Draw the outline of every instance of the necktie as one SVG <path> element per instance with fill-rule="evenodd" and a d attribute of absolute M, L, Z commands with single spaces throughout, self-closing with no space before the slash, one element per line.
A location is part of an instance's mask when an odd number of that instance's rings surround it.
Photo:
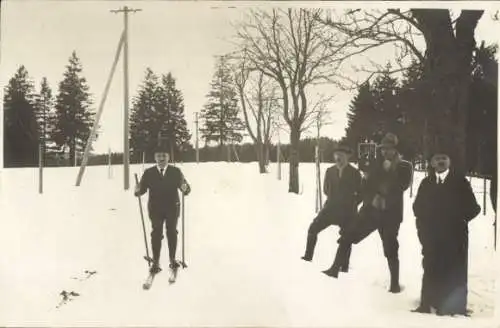
<path fill-rule="evenodd" d="M 164 175 L 164 169 L 163 168 L 161 169 L 160 170 L 162 178 Z"/>
<path fill-rule="evenodd" d="M 442 184 L 442 182 L 443 182 L 441 177 L 439 177 L 438 180 L 438 184 Z"/>

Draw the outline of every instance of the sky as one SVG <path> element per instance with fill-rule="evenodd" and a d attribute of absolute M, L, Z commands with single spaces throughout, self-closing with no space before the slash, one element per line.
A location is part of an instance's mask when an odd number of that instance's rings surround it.
<path fill-rule="evenodd" d="M 229 41 L 234 34 L 233 23 L 241 19 L 249 8 L 276 6 L 285 7 L 339 7 L 340 3 L 326 2 L 255 2 L 169 1 L 48 1 L 3 0 L 1 4 L 0 85 L 2 90 L 21 64 L 26 67 L 38 90 L 42 78 L 46 76 L 55 94 L 71 53 L 76 50 L 83 66 L 83 76 L 87 79 L 96 110 L 102 96 L 123 27 L 123 15 L 109 12 L 125 5 L 142 10 L 129 16 L 129 85 L 130 103 L 135 95 L 148 67 L 158 74 L 171 72 L 177 80 L 177 86 L 183 93 L 185 105 L 186 119 L 194 140 L 194 113 L 201 111 L 205 103 L 217 56 L 231 51 L 233 46 Z M 100 123 L 100 135 L 94 146 L 95 152 L 123 151 L 123 64 L 120 58 L 108 95 Z M 333 138 L 341 138 L 345 132 L 348 106 L 354 94 L 348 92 L 342 92 L 331 85 L 320 89 L 336 96 L 328 106 L 331 124 L 322 129 L 322 135 Z M 500 2 L 478 2 L 459 2 L 458 5 L 487 9 L 476 30 L 476 41 L 497 42 L 499 22 L 493 21 L 492 17 Z M 393 56 L 393 52 L 379 51 L 376 55 L 378 61 L 385 62 Z M 363 3 L 363 7 L 388 7 L 391 3 L 374 2 Z M 425 2 L 426 7 L 454 7 L 449 1 L 444 4 Z M 343 2 L 341 6 L 358 8 L 360 3 Z M 285 143 L 288 138 L 282 133 L 282 139 Z M 405 7 L 410 7 L 411 3 L 405 1 Z"/>

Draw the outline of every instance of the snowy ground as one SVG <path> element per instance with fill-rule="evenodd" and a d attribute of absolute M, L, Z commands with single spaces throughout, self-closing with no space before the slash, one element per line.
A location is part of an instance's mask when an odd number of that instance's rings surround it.
<path fill-rule="evenodd" d="M 411 205 L 413 200 L 407 191 L 405 202 L 406 214 L 400 233 L 401 281 L 405 288 L 401 295 L 387 293 L 388 273 L 378 234 L 374 234 L 353 249 L 350 274 L 341 274 L 338 280 L 327 277 L 320 272 L 329 267 L 336 251 L 337 228 L 331 227 L 320 234 L 314 263 L 306 263 L 300 260 L 304 247 L 307 228 L 314 216 L 314 164 L 301 164 L 301 195 L 287 193 L 288 166 L 283 165 L 283 180 L 277 180 L 275 165 L 269 174 L 258 175 L 257 164 L 205 163 L 179 165 L 194 189 L 186 201 L 186 261 L 189 267 L 180 271 L 177 283 L 169 287 L 166 271 L 159 275 L 150 291 L 143 291 L 141 285 L 147 274 L 147 265 L 142 257 L 145 253 L 137 198 L 123 188 L 122 167 L 113 167 L 113 179 L 108 179 L 106 167 L 88 167 L 81 187 L 74 187 L 78 168 L 58 168 L 46 169 L 44 194 L 37 193 L 37 169 L 3 169 L 0 205 L 0 325 L 13 326 L 270 326 L 291 327 L 333 326 L 394 327 L 409 326 L 496 327 L 494 280 L 497 263 L 493 249 L 493 213 L 488 197 L 486 217 L 482 213 L 470 225 L 469 306 L 475 312 L 471 318 L 451 318 L 409 313 L 418 303 L 422 270 L 420 252 Z M 76 292 L 81 295 L 57 309 L 63 290 Z M 482 205 L 482 180 L 472 180 L 478 200 Z M 85 278 L 85 270 L 98 272 L 82 282 L 73 277 Z M 414 196 L 422 176 L 419 172 L 414 181 Z M 141 173 L 141 166 L 132 166 L 131 173 Z M 162 253 L 165 267 L 166 244 Z"/>

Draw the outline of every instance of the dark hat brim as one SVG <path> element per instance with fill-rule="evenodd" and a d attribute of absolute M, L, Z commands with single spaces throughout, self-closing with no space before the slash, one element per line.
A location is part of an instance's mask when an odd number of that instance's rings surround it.
<path fill-rule="evenodd" d="M 162 147 L 158 147 L 156 148 L 155 148 L 154 152 L 157 153 L 164 153 L 169 154 L 169 152 L 166 148 Z"/>
<path fill-rule="evenodd" d="M 351 150 L 350 148 L 341 146 L 341 147 L 334 148 L 333 152 L 335 153 L 338 152 L 342 152 L 348 154 L 348 155 L 353 154 L 352 148 Z"/>

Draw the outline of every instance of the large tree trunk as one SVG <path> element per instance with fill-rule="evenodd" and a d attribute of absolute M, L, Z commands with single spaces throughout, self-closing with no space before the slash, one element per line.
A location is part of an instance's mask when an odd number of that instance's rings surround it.
<path fill-rule="evenodd" d="M 270 142 L 268 141 L 266 141 L 264 145 L 264 151 L 265 161 L 264 159 L 265 166 L 268 166 L 270 161 Z"/>
<path fill-rule="evenodd" d="M 454 168 L 464 173 L 466 169 L 466 135 L 467 115 L 471 77 L 471 64 L 473 51 L 475 46 L 474 33 L 478 21 L 482 15 L 482 11 L 462 11 L 456 23 L 456 34 L 454 32 L 449 11 L 445 10 L 414 9 L 412 11 L 419 23 L 426 42 L 426 55 L 424 65 L 424 86 L 422 90 L 428 112 L 427 130 L 428 136 L 425 140 L 424 148 L 430 152 L 436 149 L 443 149 L 450 154 Z"/>
<path fill-rule="evenodd" d="M 265 163 L 264 148 L 262 141 L 257 141 L 257 144 L 255 145 L 258 163 L 259 169 L 259 173 L 264 174 L 262 173 L 266 173 Z"/>
<path fill-rule="evenodd" d="M 295 193 L 299 194 L 299 149 L 300 133 L 300 129 L 292 125 L 290 133 L 290 139 L 289 170 L 289 192 Z"/>

